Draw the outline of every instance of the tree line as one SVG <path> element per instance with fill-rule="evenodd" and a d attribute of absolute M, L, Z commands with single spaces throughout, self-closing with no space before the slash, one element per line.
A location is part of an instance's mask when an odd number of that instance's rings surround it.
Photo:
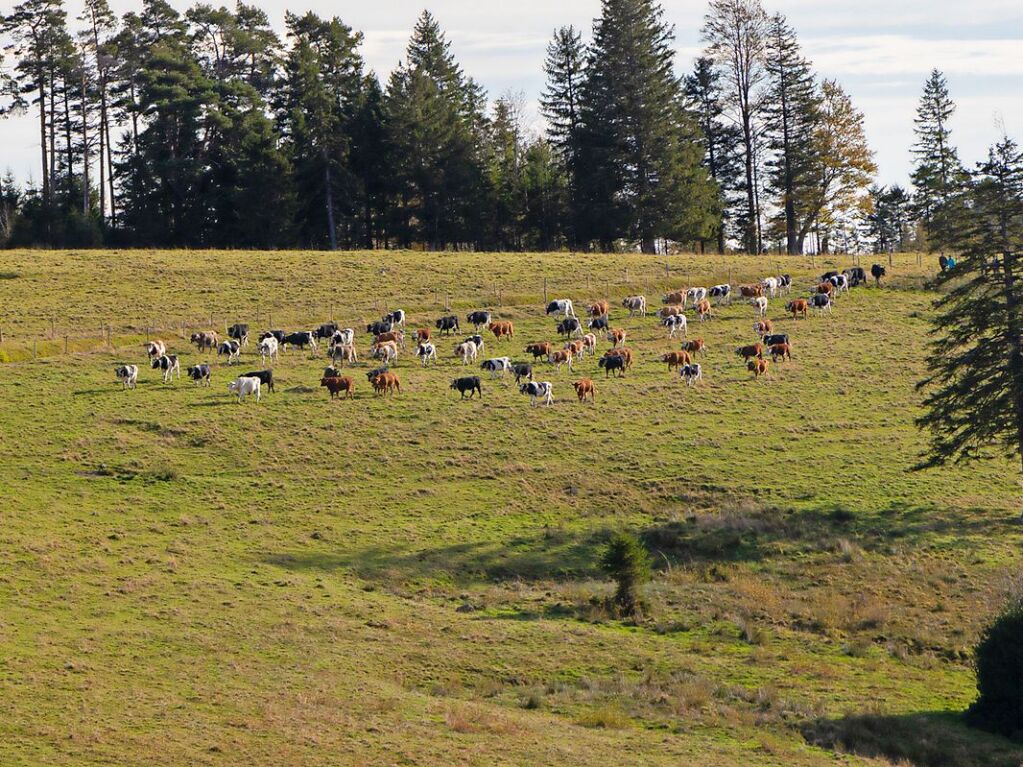
<path fill-rule="evenodd" d="M 141 10 L 116 17 L 105 0 L 86 0 L 82 14 L 70 24 L 62 0 L 24 0 L 3 18 L 5 113 L 29 111 L 39 118 L 39 180 L 22 189 L 9 177 L 0 182 L 0 241 L 8 245 L 278 248 L 410 248 L 483 250 L 638 249 L 651 254 L 673 248 L 758 253 L 903 248 L 918 244 L 918 221 L 939 226 L 931 197 L 869 186 L 876 171 L 860 113 L 837 81 L 818 77 L 785 16 L 767 14 L 759 0 L 711 0 L 702 33 L 707 48 L 686 76 L 676 73 L 673 31 L 655 0 L 604 0 L 588 43 L 572 25 L 556 30 L 546 52 L 542 134 L 527 130 L 521 97 L 508 93 L 493 100 L 459 65 L 437 20 L 425 11 L 412 31 L 404 59 L 382 84 L 359 53 L 363 36 L 339 19 L 286 13 L 282 39 L 259 8 L 239 2 L 233 10 L 198 3 L 182 15 L 163 0 L 144 0 Z M 919 128 L 940 138 L 948 119 L 938 107 Z M 934 182 L 929 172 L 913 178 L 918 190 Z"/>

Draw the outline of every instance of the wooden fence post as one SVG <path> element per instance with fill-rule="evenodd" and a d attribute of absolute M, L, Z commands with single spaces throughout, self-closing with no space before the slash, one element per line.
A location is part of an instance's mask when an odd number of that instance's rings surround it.
<path fill-rule="evenodd" d="M 64 339 L 64 354 L 67 355 L 69 350 L 69 336 L 65 334 Z"/>
<path fill-rule="evenodd" d="M 670 267 L 668 262 L 665 262 L 664 266 L 665 268 L 665 275 L 666 281 L 670 281 Z"/>
<path fill-rule="evenodd" d="M 50 320 L 50 337 L 51 339 L 55 337 L 55 321 L 53 317 L 51 317 Z"/>
<path fill-rule="evenodd" d="M 33 360 L 37 359 L 37 342 L 35 339 L 33 342 Z"/>
<path fill-rule="evenodd" d="M 547 277 L 544 277 L 543 282 L 543 288 L 544 304 L 545 306 L 549 303 L 548 298 L 548 284 Z"/>

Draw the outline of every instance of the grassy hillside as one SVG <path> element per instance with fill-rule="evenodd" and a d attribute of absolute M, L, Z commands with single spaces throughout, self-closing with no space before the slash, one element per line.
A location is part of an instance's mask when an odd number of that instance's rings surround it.
<path fill-rule="evenodd" d="M 163 383 L 146 369 L 135 392 L 122 392 L 112 379 L 115 362 L 142 362 L 146 332 L 166 339 L 188 365 L 203 359 L 180 337 L 192 328 L 238 321 L 296 329 L 334 318 L 355 327 L 387 308 L 405 308 L 414 326 L 485 305 L 516 324 L 515 343 L 488 343 L 488 352 L 521 357 L 524 344 L 556 336 L 540 305 L 544 295 L 585 300 L 645 292 L 655 304 L 666 287 L 746 281 L 778 271 L 778 260 L 671 257 L 669 267 L 639 256 L 208 252 L 5 252 L 0 287 L 0 402 L 0 765 L 282 765 L 474 764 L 815 765 L 820 764 L 1019 765 L 1023 750 L 964 729 L 953 716 L 973 699 L 969 648 L 1002 596 L 1022 542 L 1016 469 L 1002 462 L 911 474 L 924 442 L 915 427 L 930 301 L 914 257 L 897 259 L 887 289 L 862 288 L 840 301 L 833 317 L 798 323 L 772 315 L 793 338 L 795 359 L 753 383 L 733 351 L 752 340 L 752 308 L 737 303 L 691 334 L 709 342 L 703 386 L 689 391 L 655 359 L 676 346 L 655 322 L 612 313 L 639 359 L 624 380 L 597 378 L 597 406 L 576 404 L 568 371 L 540 375 L 555 384 L 556 407 L 536 410 L 508 384 L 485 382 L 483 402 L 460 402 L 447 383 L 462 371 L 445 339 L 436 370 L 401 360 L 402 396 L 374 398 L 360 371 L 356 402 L 331 403 L 317 382 L 325 360 L 296 352 L 281 358 L 277 394 L 239 406 L 225 391 L 233 372 L 218 364 L 212 390 Z M 641 533 L 658 562 L 642 620 L 616 621 L 602 606 L 609 589 L 595 562 L 611 530 Z M 843 260 L 781 262 L 800 286 Z M 243 370 L 258 368 L 250 347 Z M 598 372 L 589 359 L 577 373 Z"/>

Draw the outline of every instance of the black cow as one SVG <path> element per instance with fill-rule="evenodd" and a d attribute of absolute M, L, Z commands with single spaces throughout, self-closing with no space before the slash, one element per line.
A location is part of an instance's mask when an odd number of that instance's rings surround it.
<path fill-rule="evenodd" d="M 871 274 L 875 280 L 878 287 L 882 286 L 881 285 L 881 279 L 886 276 L 886 268 L 879 264 L 874 264 L 871 269 Z"/>
<path fill-rule="evenodd" d="M 315 332 L 316 337 L 322 340 L 331 339 L 339 329 L 339 325 L 335 322 L 332 321 L 321 325 L 319 327 Z"/>
<path fill-rule="evenodd" d="M 830 313 L 832 308 L 832 299 L 826 294 L 816 294 L 811 297 L 810 302 L 813 307 L 821 312 L 826 311 Z"/>
<path fill-rule="evenodd" d="M 588 324 L 588 329 L 595 331 L 606 331 L 610 329 L 610 323 L 608 315 L 603 315 L 603 316 L 590 320 Z"/>
<path fill-rule="evenodd" d="M 228 334 L 229 338 L 239 341 L 243 345 L 247 345 L 249 332 L 250 329 L 248 324 L 237 323 L 228 328 Z"/>
<path fill-rule="evenodd" d="M 459 321 L 457 317 L 452 315 L 438 319 L 435 324 L 436 328 L 443 334 L 451 334 L 449 333 L 460 331 Z"/>
<path fill-rule="evenodd" d="M 574 334 L 581 334 L 581 323 L 576 317 L 568 317 L 557 324 L 557 331 L 561 336 L 569 337 Z"/>
<path fill-rule="evenodd" d="M 850 287 L 856 287 L 867 282 L 866 271 L 861 267 L 855 267 L 844 272 L 849 281 Z"/>
<path fill-rule="evenodd" d="M 480 310 L 478 311 L 473 311 L 467 315 L 467 322 L 475 327 L 477 331 L 482 327 L 489 325 L 491 321 L 491 313 L 488 311 Z"/>
<path fill-rule="evenodd" d="M 246 373 L 243 377 L 257 378 L 261 381 L 261 385 L 266 388 L 270 392 L 274 392 L 274 383 L 273 372 L 270 370 L 265 370 Z"/>
<path fill-rule="evenodd" d="M 207 386 L 211 386 L 211 369 L 209 365 L 205 364 L 200 364 L 187 368 L 187 374 L 196 384 L 203 383 Z"/>
<path fill-rule="evenodd" d="M 515 363 L 512 368 L 515 378 L 516 384 L 521 384 L 523 378 L 533 381 L 533 365 L 526 363 Z"/>
<path fill-rule="evenodd" d="M 790 344 L 789 337 L 787 334 L 770 334 L 763 337 L 763 345 L 768 347 L 783 344 Z"/>
<path fill-rule="evenodd" d="M 612 372 L 617 371 L 618 377 L 624 377 L 625 373 L 625 358 L 618 356 L 601 358 L 598 363 L 599 368 L 604 369 L 606 378 L 610 376 Z"/>
<path fill-rule="evenodd" d="M 840 273 L 837 271 L 829 271 L 822 276 L 819 282 L 823 283 L 824 282 L 831 282 L 832 278 L 838 276 Z"/>
<path fill-rule="evenodd" d="M 451 389 L 457 391 L 461 394 L 461 399 L 465 399 L 467 392 L 471 400 L 474 394 L 478 394 L 480 399 L 482 398 L 481 381 L 479 377 L 474 376 L 472 377 L 465 377 L 453 380 L 450 386 Z"/>
<path fill-rule="evenodd" d="M 301 351 L 308 347 L 316 348 L 316 336 L 313 332 L 303 331 L 286 334 L 280 344 L 285 348 L 289 345 L 298 347 Z"/>
<path fill-rule="evenodd" d="M 376 336 L 389 332 L 394 328 L 393 324 L 389 319 L 385 319 L 367 324 L 366 329 L 368 334 Z"/>

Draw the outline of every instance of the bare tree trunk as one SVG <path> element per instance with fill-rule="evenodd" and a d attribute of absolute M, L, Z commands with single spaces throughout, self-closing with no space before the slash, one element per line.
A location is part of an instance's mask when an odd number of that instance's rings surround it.
<path fill-rule="evenodd" d="M 330 250 L 337 251 L 337 242 L 335 216 L 332 195 L 332 184 L 329 158 L 325 149 L 322 153 L 324 164 L 325 188 L 325 201 L 329 234 Z"/>
<path fill-rule="evenodd" d="M 81 113 L 82 117 L 83 153 L 83 216 L 88 217 L 90 206 L 90 165 L 88 119 L 88 107 L 86 73 L 84 62 L 81 71 Z"/>

